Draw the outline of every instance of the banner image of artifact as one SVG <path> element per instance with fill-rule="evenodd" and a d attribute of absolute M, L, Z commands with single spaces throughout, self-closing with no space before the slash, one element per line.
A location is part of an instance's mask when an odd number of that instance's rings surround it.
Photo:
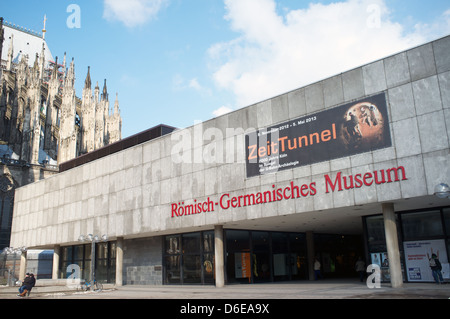
<path fill-rule="evenodd" d="M 280 170 L 292 168 L 367 152 L 392 146 L 385 92 L 377 95 L 293 120 L 246 134 L 245 139 L 247 177 L 251 177 L 275 172 Z"/>

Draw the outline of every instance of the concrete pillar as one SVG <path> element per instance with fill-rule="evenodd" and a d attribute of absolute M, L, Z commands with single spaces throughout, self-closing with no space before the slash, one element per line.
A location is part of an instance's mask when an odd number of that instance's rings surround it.
<path fill-rule="evenodd" d="M 308 264 L 309 280 L 313 281 L 315 279 L 314 272 L 315 248 L 314 250 L 314 235 L 312 231 L 307 231 L 309 232 L 306 232 L 307 255 Z"/>
<path fill-rule="evenodd" d="M 25 251 L 24 250 L 21 254 L 20 263 L 19 280 L 22 281 L 24 280 L 26 274 L 27 260 L 27 252 Z"/>
<path fill-rule="evenodd" d="M 215 274 L 216 288 L 220 288 L 224 287 L 225 282 L 224 269 L 224 246 L 223 242 L 224 238 L 223 231 L 223 225 L 216 225 L 214 229 L 215 233 L 214 232 L 215 238 Z"/>
<path fill-rule="evenodd" d="M 386 243 L 389 262 L 389 268 L 390 272 L 391 284 L 393 288 L 401 288 L 403 285 L 402 269 L 401 268 L 400 251 L 399 246 L 395 212 L 394 209 L 394 205 L 391 203 L 385 203 L 387 204 L 382 204 L 382 208 L 384 220 Z"/>
<path fill-rule="evenodd" d="M 119 287 L 123 285 L 123 239 L 122 237 L 118 237 L 116 243 L 116 276 L 115 285 Z"/>
<path fill-rule="evenodd" d="M 60 258 L 61 249 L 60 245 L 55 245 L 54 248 L 53 260 L 52 271 L 52 279 L 54 280 L 58 279 L 59 268 Z"/>

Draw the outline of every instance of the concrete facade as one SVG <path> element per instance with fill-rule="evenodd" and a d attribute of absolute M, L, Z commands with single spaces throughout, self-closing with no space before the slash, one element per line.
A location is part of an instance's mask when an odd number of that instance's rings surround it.
<path fill-rule="evenodd" d="M 432 195 L 437 184 L 450 182 L 450 56 L 450 36 L 348 71 L 324 80 L 153 140 L 18 189 L 16 193 L 11 245 L 44 248 L 77 244 L 80 234 L 107 234 L 110 240 L 120 237 L 124 238 L 124 283 L 134 281 L 141 266 L 154 267 L 149 271 L 157 271 L 159 264 L 150 264 L 127 253 L 139 246 L 134 241 L 150 241 L 149 247 L 162 247 L 161 235 L 214 229 L 218 224 L 225 228 L 307 232 L 330 232 L 355 233 L 361 232 L 361 216 L 383 213 L 382 203 L 391 203 L 396 211 L 449 205 L 448 199 L 439 199 Z M 392 147 L 390 147 L 250 178 L 246 178 L 245 149 L 245 133 L 368 97 L 380 93 L 386 93 Z M 191 204 L 211 201 L 217 204 L 223 194 L 234 196 L 271 190 L 275 187 L 287 187 L 292 182 L 298 185 L 314 183 L 318 192 L 313 196 L 249 206 L 224 209 L 215 204 L 214 211 L 178 217 L 172 214 L 172 204 Z M 346 176 L 389 169 L 404 167 L 407 177 L 394 182 L 325 193 L 325 174 L 335 179 L 339 172 Z"/>
<path fill-rule="evenodd" d="M 162 285 L 162 257 L 161 252 L 163 248 L 162 243 L 162 237 L 154 237 L 150 238 L 127 240 L 124 249 L 123 267 L 126 271 L 124 275 L 123 283 L 129 285 L 137 284 L 142 285 Z"/>

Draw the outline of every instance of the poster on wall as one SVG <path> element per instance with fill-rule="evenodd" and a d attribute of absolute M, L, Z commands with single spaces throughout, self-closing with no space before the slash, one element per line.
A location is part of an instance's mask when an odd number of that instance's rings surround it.
<path fill-rule="evenodd" d="M 238 278 L 249 278 L 250 280 L 251 274 L 251 270 L 250 253 L 235 253 L 235 277 Z"/>
<path fill-rule="evenodd" d="M 371 263 L 376 265 L 380 267 L 381 277 L 382 282 L 386 282 L 390 281 L 390 276 L 389 261 L 387 252 L 379 252 L 375 253 L 371 253 Z"/>
<path fill-rule="evenodd" d="M 282 170 L 339 158 L 392 146 L 385 92 L 368 98 L 316 113 L 250 133 L 245 135 L 247 177 L 251 177 L 271 173 Z"/>
<path fill-rule="evenodd" d="M 432 272 L 428 261 L 432 254 L 436 254 L 443 266 L 449 263 L 448 262 L 445 240 L 425 240 L 423 241 L 414 241 L 404 242 L 404 246 L 407 276 L 409 281 L 420 282 L 434 282 Z"/>

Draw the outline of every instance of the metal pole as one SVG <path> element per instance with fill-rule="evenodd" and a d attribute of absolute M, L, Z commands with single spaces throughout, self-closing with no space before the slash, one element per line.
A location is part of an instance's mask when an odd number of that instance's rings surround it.
<path fill-rule="evenodd" d="M 15 274 L 16 258 L 16 251 L 14 251 L 13 256 L 13 286 L 15 286 L 15 282 L 16 282 L 15 278 Z"/>
<path fill-rule="evenodd" d="M 92 284 L 95 279 L 95 240 L 93 237 L 92 241 L 91 258 L 91 282 Z"/>

